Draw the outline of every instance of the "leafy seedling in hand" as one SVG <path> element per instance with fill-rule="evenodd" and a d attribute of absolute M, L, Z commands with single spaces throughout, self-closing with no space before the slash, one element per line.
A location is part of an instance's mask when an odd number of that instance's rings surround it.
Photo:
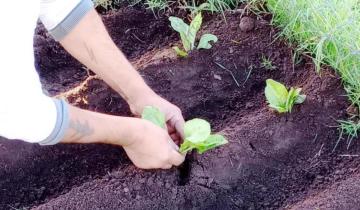
<path fill-rule="evenodd" d="M 190 24 L 191 25 L 186 24 L 182 19 L 172 16 L 168 18 L 171 23 L 171 27 L 180 34 L 181 42 L 182 40 L 183 49 L 181 49 L 177 46 L 173 47 L 179 57 L 186 57 L 188 54 L 188 52 L 195 49 L 195 44 L 197 32 L 200 30 L 202 22 L 202 16 L 200 11 L 195 17 Z M 215 35 L 211 34 L 204 34 L 200 39 L 197 49 L 209 49 L 213 46 L 210 43 L 211 41 L 215 43 L 219 40 L 218 39 Z"/>
<path fill-rule="evenodd" d="M 214 148 L 229 143 L 222 135 L 216 134 L 211 134 L 211 129 L 210 125 L 206 120 L 200 119 L 194 119 L 186 122 L 184 126 L 184 131 L 185 137 L 184 141 L 181 145 L 179 151 L 180 153 L 184 154 L 194 149 L 196 149 L 200 155 L 201 154 L 209 150 Z M 163 128 L 166 126 L 165 117 L 163 113 L 161 113 L 159 109 L 150 106 L 146 106 L 142 114 L 142 118 L 150 121 L 159 126 Z"/>
<path fill-rule="evenodd" d="M 267 79 L 266 82 L 265 95 L 269 104 L 270 107 L 274 109 L 280 113 L 291 112 L 292 108 L 294 104 L 300 104 L 304 102 L 306 98 L 306 95 L 304 95 L 300 94 L 301 90 L 301 88 L 296 88 L 291 87 L 289 91 L 287 89 L 284 85 L 271 79 Z"/>

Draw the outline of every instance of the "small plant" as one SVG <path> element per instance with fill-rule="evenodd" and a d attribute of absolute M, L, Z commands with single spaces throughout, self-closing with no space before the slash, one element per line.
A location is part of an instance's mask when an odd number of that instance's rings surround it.
<path fill-rule="evenodd" d="M 217 134 L 211 134 L 211 127 L 209 123 L 205 120 L 195 118 L 197 119 L 190 120 L 185 123 L 184 130 L 185 137 L 184 141 L 181 145 L 179 151 L 180 153 L 185 154 L 191 150 L 196 149 L 200 155 L 201 154 L 209 150 L 214 148 L 228 143 L 224 136 Z M 146 106 L 142 114 L 142 118 L 150 121 L 162 128 L 166 129 L 165 118 L 163 113 L 158 109 L 154 107 Z"/>
<path fill-rule="evenodd" d="M 296 88 L 291 87 L 289 91 L 287 89 L 284 85 L 271 79 L 267 79 L 266 82 L 265 95 L 269 104 L 270 107 L 274 109 L 280 113 L 289 112 L 291 112 L 292 108 L 294 104 L 300 104 L 304 102 L 306 98 L 306 95 L 302 95 L 300 94 L 301 90 L 301 88 Z"/>
<path fill-rule="evenodd" d="M 184 51 L 178 47 L 173 47 L 179 57 L 186 57 L 188 54 L 188 52 L 195 49 L 195 42 L 197 33 L 199 30 L 201 26 L 202 22 L 202 16 L 200 11 L 195 17 L 190 24 L 190 26 L 183 21 L 182 19 L 175 17 L 172 16 L 168 19 L 171 23 L 171 27 L 180 34 L 181 39 Z M 210 43 L 211 41 L 215 43 L 219 40 L 218 39 L 215 35 L 211 34 L 204 34 L 200 39 L 197 49 L 209 49 L 213 46 Z"/>
<path fill-rule="evenodd" d="M 268 70 L 275 70 L 277 67 L 273 65 L 272 61 L 268 58 L 267 58 L 264 56 L 262 56 L 262 58 L 261 67 L 262 67 Z"/>

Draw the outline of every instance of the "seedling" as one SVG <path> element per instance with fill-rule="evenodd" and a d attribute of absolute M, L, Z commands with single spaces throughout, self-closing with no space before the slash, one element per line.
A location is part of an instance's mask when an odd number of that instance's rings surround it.
<path fill-rule="evenodd" d="M 269 104 L 270 107 L 274 109 L 280 113 L 289 112 L 291 112 L 292 108 L 294 104 L 300 104 L 304 102 L 306 98 L 306 95 L 302 95 L 300 94 L 301 90 L 301 88 L 296 88 L 291 87 L 289 91 L 287 89 L 284 85 L 271 79 L 267 79 L 266 82 L 265 95 Z"/>
<path fill-rule="evenodd" d="M 268 70 L 275 70 L 277 67 L 273 65 L 272 60 L 271 62 L 270 58 L 265 58 L 267 57 L 263 56 L 262 57 L 261 67 L 262 67 Z"/>
<path fill-rule="evenodd" d="M 168 19 L 171 23 L 171 27 L 180 34 L 181 39 L 183 47 L 183 50 L 176 46 L 172 48 L 176 51 L 176 52 L 178 56 L 183 57 L 184 57 L 188 56 L 188 52 L 195 49 L 195 42 L 197 33 L 199 30 L 201 26 L 202 22 L 202 16 L 200 11 L 195 17 L 190 24 L 190 26 L 183 21 L 182 19 L 172 16 Z M 197 49 L 209 49 L 213 46 L 209 43 L 212 42 L 217 43 L 218 39 L 215 35 L 211 34 L 204 34 L 200 39 Z"/>
<path fill-rule="evenodd" d="M 224 136 L 217 134 L 211 134 L 211 127 L 209 123 L 205 120 L 195 118 L 197 119 L 190 120 L 185 123 L 184 130 L 185 137 L 184 141 L 181 145 L 179 151 L 180 153 L 185 154 L 191 150 L 196 149 L 200 155 L 201 154 L 209 150 L 214 148 L 229 143 Z M 166 127 L 164 114 L 158 109 L 154 107 L 146 106 L 142 114 L 142 118 L 148 120 L 161 127 L 165 129 Z"/>

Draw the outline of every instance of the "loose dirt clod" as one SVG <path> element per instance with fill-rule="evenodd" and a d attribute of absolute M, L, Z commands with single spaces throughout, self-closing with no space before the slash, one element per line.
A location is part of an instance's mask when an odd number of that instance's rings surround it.
<path fill-rule="evenodd" d="M 253 30 L 255 26 L 255 20 L 253 18 L 249 17 L 244 17 L 240 20 L 240 24 L 239 26 L 241 31 L 245 32 L 249 32 Z"/>

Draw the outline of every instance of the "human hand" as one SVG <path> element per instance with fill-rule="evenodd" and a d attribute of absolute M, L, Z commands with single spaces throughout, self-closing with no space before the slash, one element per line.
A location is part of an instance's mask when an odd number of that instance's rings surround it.
<path fill-rule="evenodd" d="M 158 108 L 161 112 L 165 114 L 166 121 L 167 125 L 167 129 L 169 134 L 175 143 L 179 145 L 184 137 L 184 124 L 185 122 L 180 109 L 175 105 L 162 98 L 154 93 L 148 94 L 142 94 L 142 96 L 138 96 L 135 102 L 129 103 L 132 113 L 136 115 L 136 116 L 140 116 L 143 110 L 147 106 L 152 106 Z"/>
<path fill-rule="evenodd" d="M 122 145 L 131 161 L 138 167 L 144 169 L 169 169 L 173 166 L 178 166 L 185 160 L 185 156 L 178 152 L 178 147 L 172 140 L 165 130 L 159 127 L 148 121 L 141 119 L 135 118 L 131 118 L 129 122 L 130 124 L 130 129 L 128 132 L 128 139 L 126 144 Z"/>

